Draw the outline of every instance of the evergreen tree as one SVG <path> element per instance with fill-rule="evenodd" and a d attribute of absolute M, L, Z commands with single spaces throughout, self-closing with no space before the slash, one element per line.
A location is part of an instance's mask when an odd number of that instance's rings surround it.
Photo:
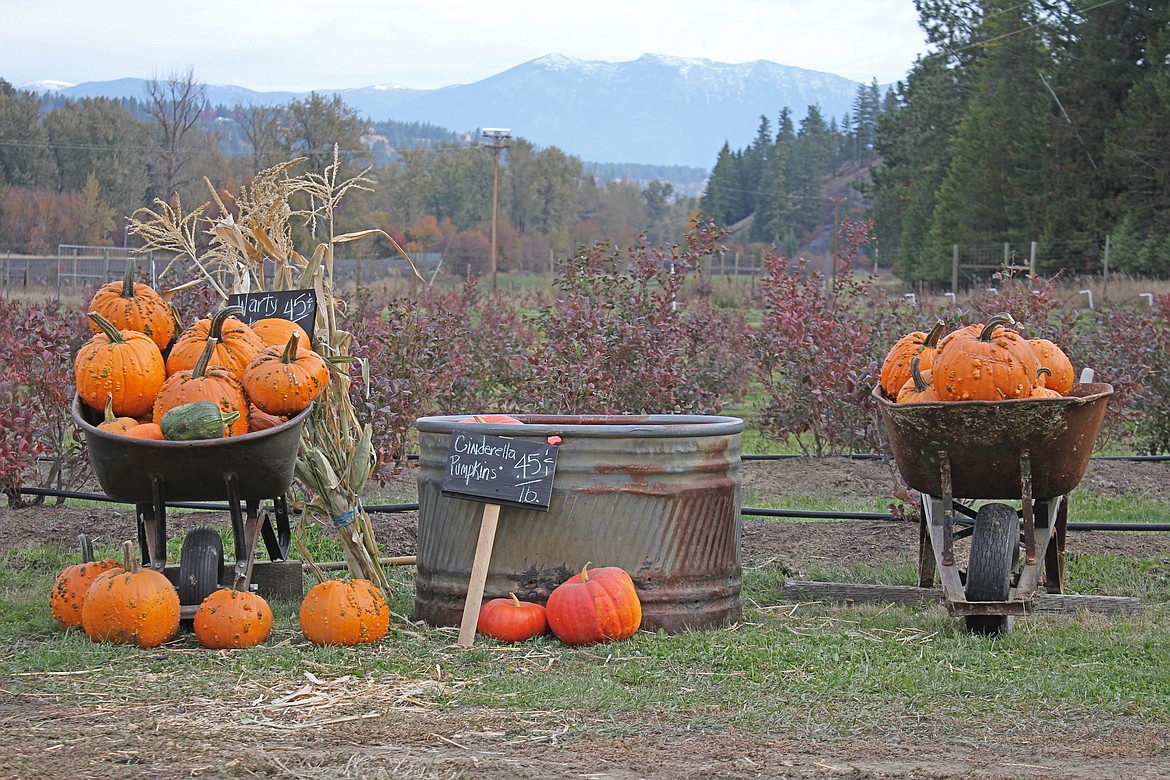
<path fill-rule="evenodd" d="M 819 105 L 810 106 L 793 143 L 791 159 L 788 168 L 788 192 L 793 201 L 791 205 L 792 227 L 799 235 L 810 233 L 820 224 L 826 212 L 828 203 L 824 189 L 824 179 L 833 169 L 834 158 L 832 137 L 820 111 Z"/>
<path fill-rule="evenodd" d="M 718 154 L 716 162 L 700 200 L 700 208 L 720 225 L 731 225 L 740 218 L 738 167 L 736 159 L 731 151 L 729 143 L 725 142 Z"/>
<path fill-rule="evenodd" d="M 40 104 L 34 92 L 18 91 L 5 80 L 0 79 L 0 187 L 7 185 L 29 187 L 49 186 L 52 169 L 52 163 L 45 141 L 44 131 L 40 121 Z"/>
<path fill-rule="evenodd" d="M 768 162 L 761 185 L 762 195 L 752 227 L 751 239 L 779 245 L 785 235 L 792 232 L 788 174 L 795 137 L 795 129 L 789 108 L 785 107 L 780 112 L 774 144 L 768 156 Z"/>

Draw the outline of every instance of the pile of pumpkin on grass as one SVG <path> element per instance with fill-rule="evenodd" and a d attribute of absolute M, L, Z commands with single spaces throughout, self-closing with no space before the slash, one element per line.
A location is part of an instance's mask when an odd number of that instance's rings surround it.
<path fill-rule="evenodd" d="M 181 610 L 177 589 L 161 572 L 136 566 L 134 543 L 127 540 L 123 545 L 123 562 L 107 559 L 71 565 L 60 573 L 50 594 L 52 616 L 64 628 L 81 628 L 92 641 L 135 645 L 141 648 L 154 648 L 176 637 L 180 626 Z M 553 632 L 564 643 L 577 646 L 624 640 L 636 634 L 643 614 L 631 577 L 620 567 L 589 568 L 588 563 L 580 573 L 569 578 L 551 593 L 546 605 L 520 601 L 515 595 L 489 600 L 482 608 L 477 625 L 478 633 L 510 644 Z M 388 632 L 391 613 L 383 595 L 370 581 L 358 579 L 329 579 L 312 586 L 302 602 L 298 616 L 302 633 L 312 644 L 352 646 L 380 641 Z M 208 595 L 195 612 L 192 629 L 201 646 L 211 649 L 239 649 L 259 645 L 268 639 L 273 627 L 273 614 L 267 602 L 255 592 L 221 588 Z"/>
<path fill-rule="evenodd" d="M 946 401 L 993 401 L 1034 398 L 1060 398 L 1068 395 L 1075 381 L 1075 373 L 1070 360 L 1058 345 L 1044 338 L 1028 339 L 1009 327 L 1016 323 L 1008 313 L 1001 313 L 988 318 L 985 323 L 963 326 L 942 337 L 944 323 L 939 320 L 929 332 L 916 331 L 901 337 L 887 354 L 880 373 L 880 387 L 887 398 L 899 404 Z"/>
<path fill-rule="evenodd" d="M 180 629 L 181 609 L 177 590 L 168 578 L 154 569 L 137 567 L 133 541 L 123 542 L 123 562 L 109 559 L 79 563 L 65 568 L 58 576 L 50 595 L 51 612 L 56 621 L 65 628 L 81 628 L 92 641 L 135 645 L 141 648 L 154 648 L 174 638 Z M 354 645 L 378 641 L 389 632 L 390 609 L 381 592 L 369 581 L 357 579 L 329 579 L 312 586 L 302 602 L 299 617 L 302 634 L 316 645 Z M 273 614 L 265 599 L 255 592 L 221 588 L 208 595 L 195 612 L 192 628 L 199 643 L 208 649 L 235 649 L 255 646 L 267 640 L 273 627 Z"/>
<path fill-rule="evenodd" d="M 94 336 L 79 350 L 73 365 L 78 398 L 104 418 L 96 427 L 110 433 L 148 440 L 193 440 L 238 435 L 274 427 L 307 408 L 328 384 L 329 370 L 325 359 L 310 348 L 306 330 L 288 320 L 270 317 L 249 325 L 236 318 L 243 310 L 227 306 L 213 316 L 196 321 L 175 339 L 176 317 L 170 305 L 150 286 L 127 279 L 102 286 L 91 301 L 88 314 Z"/>

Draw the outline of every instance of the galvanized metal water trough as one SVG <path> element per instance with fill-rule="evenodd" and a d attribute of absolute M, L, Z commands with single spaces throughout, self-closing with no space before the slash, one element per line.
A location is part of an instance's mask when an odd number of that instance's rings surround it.
<path fill-rule="evenodd" d="M 544 603 L 554 587 L 587 564 L 622 567 L 632 576 L 643 605 L 643 629 L 673 632 L 722 626 L 741 619 L 740 480 L 742 419 L 731 417 L 691 415 L 516 415 L 524 425 L 461 423 L 468 415 L 422 417 L 415 422 L 420 435 L 419 507 L 415 617 L 433 625 L 457 625 L 462 616 L 483 508 L 480 502 L 441 495 L 451 434 L 457 430 L 542 441 L 553 435 L 561 437 L 549 511 L 502 508 L 484 592 L 484 600 L 515 593 L 522 599 Z"/>

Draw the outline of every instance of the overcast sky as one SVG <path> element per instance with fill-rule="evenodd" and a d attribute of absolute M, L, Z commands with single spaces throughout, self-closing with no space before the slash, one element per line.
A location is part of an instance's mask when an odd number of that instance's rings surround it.
<path fill-rule="evenodd" d="M 546 54 L 557 53 L 584 60 L 627 61 L 651 53 L 735 63 L 763 60 L 839 75 L 861 82 L 892 82 L 902 78 L 925 47 L 912 0 L 475 0 L 270 0 L 127 2 L 123 0 L 0 0 L 0 76 L 16 86 L 46 79 L 77 83 L 129 77 L 164 78 L 193 68 L 197 80 L 211 84 L 234 84 L 262 91 L 307 91 L 390 84 L 422 89 L 473 82 Z"/>

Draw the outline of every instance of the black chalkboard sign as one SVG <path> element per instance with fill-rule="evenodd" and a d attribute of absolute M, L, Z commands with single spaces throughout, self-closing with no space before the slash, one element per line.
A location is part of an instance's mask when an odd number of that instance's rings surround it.
<path fill-rule="evenodd" d="M 550 502 L 558 447 L 542 442 L 456 431 L 451 434 L 442 491 L 443 495 L 482 501 L 490 503 L 547 511 Z"/>
<path fill-rule="evenodd" d="M 231 294 L 226 305 L 242 307 L 244 314 L 238 318 L 248 324 L 267 318 L 282 318 L 295 322 L 305 329 L 306 332 L 312 339 L 316 317 L 316 298 L 314 289 L 303 289 Z"/>

